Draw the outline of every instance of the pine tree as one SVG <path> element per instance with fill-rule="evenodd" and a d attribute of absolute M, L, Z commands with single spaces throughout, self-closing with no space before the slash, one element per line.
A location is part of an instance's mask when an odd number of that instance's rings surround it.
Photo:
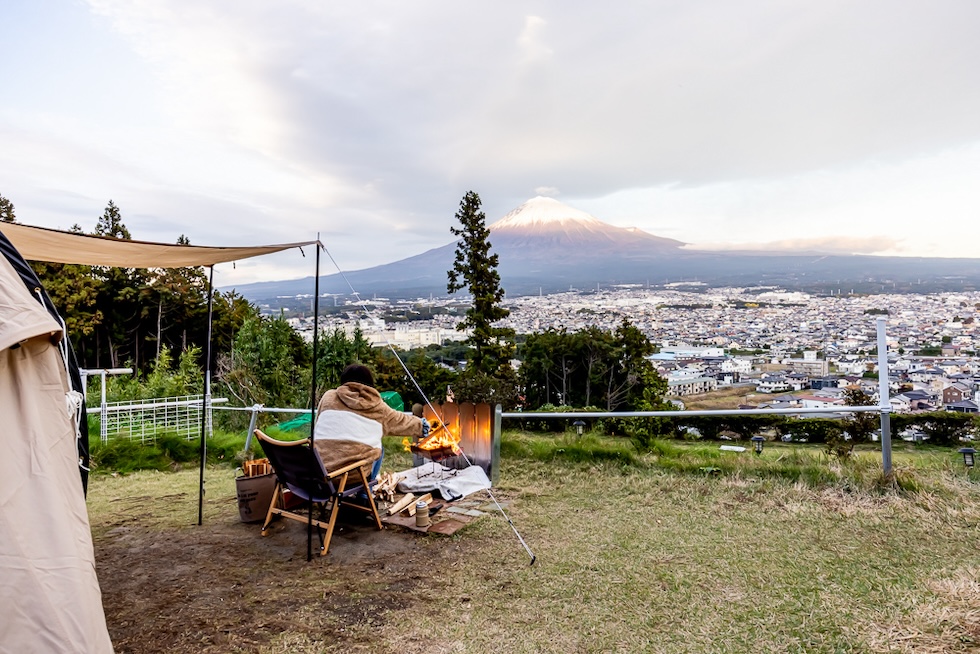
<path fill-rule="evenodd" d="M 104 236 L 120 239 L 131 239 L 131 234 L 122 221 L 120 210 L 110 198 L 104 213 L 98 220 L 95 230 L 95 235 Z"/>
<path fill-rule="evenodd" d="M 13 203 L 5 197 L 0 196 L 0 222 L 17 223 Z"/>
<path fill-rule="evenodd" d="M 140 291 L 147 283 L 147 270 L 103 267 L 94 267 L 94 272 L 100 283 L 99 296 L 96 305 L 104 319 L 99 330 L 99 341 L 106 343 L 109 366 L 116 367 L 128 360 L 137 368 L 148 363 L 150 358 L 141 353 L 141 340 L 152 333 L 151 328 L 141 330 L 142 322 L 148 315 L 141 304 Z M 95 228 L 95 235 L 119 239 L 131 239 L 130 232 L 123 222 L 119 208 L 110 200 Z M 99 355 L 100 366 L 106 359 Z"/>
<path fill-rule="evenodd" d="M 480 210 L 481 204 L 479 196 L 471 190 L 463 198 L 456 216 L 461 226 L 450 228 L 455 236 L 461 237 L 457 244 L 453 268 L 448 272 L 449 280 L 447 287 L 449 294 L 467 289 L 472 296 L 472 307 L 467 310 L 465 319 L 456 327 L 461 331 L 472 329 L 472 335 L 465 341 L 474 348 L 469 365 L 477 371 L 493 376 L 497 375 L 505 366 L 509 368 L 509 361 L 513 353 L 513 330 L 493 326 L 494 323 L 508 316 L 510 311 L 500 306 L 504 296 L 497 268 L 499 258 L 497 254 L 492 254 L 485 214 Z"/>

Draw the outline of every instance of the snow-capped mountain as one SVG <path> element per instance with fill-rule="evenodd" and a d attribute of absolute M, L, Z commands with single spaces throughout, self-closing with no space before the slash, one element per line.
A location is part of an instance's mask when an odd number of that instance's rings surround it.
<path fill-rule="evenodd" d="M 822 292 L 845 286 L 865 292 L 893 291 L 914 290 L 911 285 L 927 280 L 940 290 L 970 290 L 980 287 L 980 259 L 939 259 L 791 254 L 776 252 L 709 252 L 683 248 L 684 242 L 652 235 L 639 229 L 616 227 L 551 198 L 536 196 L 489 226 L 491 248 L 499 257 L 500 280 L 508 296 L 619 284 L 662 284 L 666 282 L 695 281 L 708 285 L 771 285 Z M 401 298 L 446 294 L 447 274 L 455 257 L 455 242 L 382 266 L 321 277 L 320 290 L 324 293 L 349 294 L 348 280 L 360 294 L 374 293 Z M 313 277 L 303 279 L 242 285 L 235 289 L 249 300 L 261 301 L 313 292 Z"/>
<path fill-rule="evenodd" d="M 652 250 L 674 250 L 685 243 L 656 236 L 635 228 L 623 228 L 610 225 L 589 214 L 569 206 L 552 198 L 538 196 L 529 200 L 489 226 L 492 246 L 497 247 L 532 249 L 539 256 L 549 254 L 550 249 L 584 245 L 594 250 L 616 248 Z"/>

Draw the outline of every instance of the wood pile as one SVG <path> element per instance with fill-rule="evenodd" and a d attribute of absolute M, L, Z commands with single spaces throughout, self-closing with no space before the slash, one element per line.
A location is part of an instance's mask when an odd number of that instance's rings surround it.
<path fill-rule="evenodd" d="M 259 459 L 243 461 L 241 466 L 244 476 L 249 477 L 259 476 L 269 474 L 272 472 L 272 468 L 268 458 Z"/>
<path fill-rule="evenodd" d="M 376 484 L 374 488 L 375 497 L 390 502 L 394 502 L 394 498 L 398 482 L 405 476 L 400 473 L 396 472 L 386 472 L 379 475 L 376 479 Z"/>
<path fill-rule="evenodd" d="M 415 516 L 416 504 L 421 501 L 428 503 L 432 501 L 432 496 L 430 492 L 417 498 L 413 493 L 408 493 L 396 502 L 388 509 L 389 515 L 395 515 L 401 512 L 405 512 L 409 516 Z"/>

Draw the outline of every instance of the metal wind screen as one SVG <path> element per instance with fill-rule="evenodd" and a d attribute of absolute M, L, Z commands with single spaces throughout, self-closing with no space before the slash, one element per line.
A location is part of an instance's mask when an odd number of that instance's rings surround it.
<path fill-rule="evenodd" d="M 444 422 L 451 432 L 459 438 L 459 447 L 466 456 L 459 456 L 441 462 L 444 466 L 452 468 L 467 468 L 467 460 L 472 464 L 482 466 L 488 475 L 492 475 L 499 453 L 499 440 L 495 445 L 494 416 L 490 406 L 486 404 L 454 403 L 437 404 L 438 415 L 429 407 L 425 407 L 425 417 L 431 422 L 438 420 Z M 425 460 L 416 454 L 413 458 L 413 465 L 421 465 Z"/>

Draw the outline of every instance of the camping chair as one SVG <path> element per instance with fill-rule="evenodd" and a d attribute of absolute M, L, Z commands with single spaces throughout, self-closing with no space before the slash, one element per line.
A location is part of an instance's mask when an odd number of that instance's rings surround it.
<path fill-rule="evenodd" d="M 326 470 L 318 453 L 310 445 L 310 438 L 288 442 L 276 440 L 257 429 L 253 432 L 261 442 L 263 450 L 270 461 L 278 479 L 273 495 L 273 499 L 261 532 L 263 536 L 267 535 L 269 526 L 276 515 L 308 524 L 311 530 L 308 536 L 308 552 L 312 551 L 312 526 L 317 528 L 321 546 L 321 557 L 327 553 L 340 506 L 344 505 L 372 514 L 379 531 L 383 528 L 368 479 L 374 460 L 364 459 L 330 472 Z M 308 508 L 307 515 L 287 510 L 284 493 L 286 488 Z M 367 506 L 358 503 L 355 498 L 359 493 L 367 496 Z M 313 519 L 313 507 L 318 508 L 319 518 Z M 329 504 L 329 518 L 326 512 Z"/>

